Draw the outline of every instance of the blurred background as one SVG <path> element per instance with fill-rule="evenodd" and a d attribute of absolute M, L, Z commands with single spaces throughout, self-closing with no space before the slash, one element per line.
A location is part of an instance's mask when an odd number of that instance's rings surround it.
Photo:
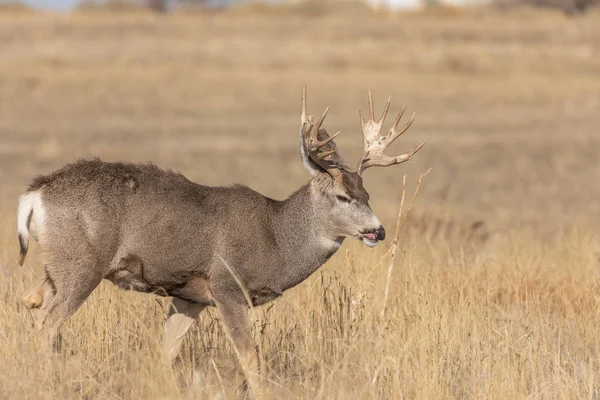
<path fill-rule="evenodd" d="M 22 0 L 25 5 L 44 9 L 61 10 L 68 10 L 82 5 L 96 4 L 100 6 L 121 3 L 139 7 L 144 5 L 155 11 L 164 11 L 182 6 L 211 7 L 224 8 L 246 3 L 262 3 L 273 5 L 285 3 L 302 2 L 297 0 L 137 0 L 85 0 Z M 374 7 L 401 10 L 416 10 L 439 5 L 468 6 L 487 4 L 512 5 L 511 6 L 527 5 L 556 8 L 572 13 L 585 12 L 588 8 L 598 4 L 597 0 L 363 0 Z M 313 0 L 315 6 L 326 2 L 341 5 L 357 0 L 325 0 L 321 1 Z"/>
<path fill-rule="evenodd" d="M 386 221 L 394 221 L 404 173 L 412 185 L 420 173 L 433 168 L 422 185 L 416 215 L 439 215 L 468 224 L 483 222 L 493 230 L 528 227 L 542 233 L 581 223 L 595 225 L 600 222 L 597 150 L 600 121 L 600 16 L 595 0 L 438 0 L 307 0 L 303 1 L 163 0 L 24 0 L 0 5 L 0 196 L 4 211 L 12 215 L 19 195 L 34 175 L 47 173 L 77 158 L 99 157 L 105 160 L 148 161 L 180 171 L 194 181 L 211 185 L 244 183 L 270 197 L 282 199 L 308 180 L 297 153 L 301 85 L 308 84 L 309 112 L 319 113 L 327 106 L 332 107 L 325 128 L 343 131 L 338 141 L 348 161 L 354 164 L 362 148 L 358 109 L 365 109 L 368 89 L 372 89 L 377 113 L 390 95 L 394 113 L 406 103 L 408 115 L 418 113 L 413 126 L 389 151 L 400 154 L 426 138 L 429 143 L 408 163 L 391 168 L 371 170 L 364 177 L 376 211 Z"/>
<path fill-rule="evenodd" d="M 337 398 L 597 398 L 600 391 L 598 364 L 600 357 L 599 259 L 600 195 L 600 11 L 596 0 L 494 0 L 278 1 L 107 0 L 26 0 L 0 3 L 0 357 L 11 363 L 0 363 L 0 398 L 136 398 L 177 398 L 179 385 L 161 354 L 161 334 L 169 299 L 118 290 L 104 282 L 64 328 L 66 348 L 58 380 L 56 363 L 41 348 L 20 298 L 42 274 L 43 261 L 35 244 L 23 267 L 17 266 L 16 201 L 34 176 L 48 173 L 75 159 L 97 157 L 107 161 L 151 162 L 184 173 L 190 180 L 209 185 L 245 184 L 269 197 L 283 199 L 310 179 L 298 156 L 301 89 L 307 84 L 309 113 L 319 114 L 330 105 L 325 127 L 331 132 L 343 131 L 336 142 L 350 165 L 358 159 L 362 145 L 358 108 L 366 110 L 368 89 L 372 90 L 377 115 L 390 95 L 392 100 L 387 129 L 404 103 L 407 117 L 416 112 L 414 125 L 387 152 L 399 155 L 427 138 L 427 144 L 411 161 L 394 167 L 369 169 L 364 176 L 374 210 L 393 236 L 405 174 L 410 197 L 420 174 L 427 171 L 394 260 L 388 259 L 391 239 L 371 251 L 350 240 L 319 272 L 272 304 L 260 308 L 252 326 L 258 343 L 262 343 L 272 398 L 326 399 Z M 234 398 L 242 379 L 215 310 L 206 310 L 186 340 L 183 366 L 198 398 Z"/>

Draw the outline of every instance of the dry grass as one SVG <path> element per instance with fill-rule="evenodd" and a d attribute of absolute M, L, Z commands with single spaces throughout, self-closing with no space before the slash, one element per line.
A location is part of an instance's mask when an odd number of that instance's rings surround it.
<path fill-rule="evenodd" d="M 184 172 L 190 179 L 208 184 L 245 183 L 271 197 L 282 198 L 307 180 L 296 153 L 300 86 L 307 82 L 311 111 L 332 105 L 327 125 L 343 131 L 339 142 L 349 159 L 359 155 L 358 106 L 365 108 L 367 88 L 372 88 L 379 108 L 389 93 L 396 108 L 402 102 L 418 114 L 415 124 L 394 149 L 409 148 L 427 137 L 428 144 L 409 164 L 365 174 L 375 210 L 388 228 L 395 224 L 403 173 L 407 173 L 410 195 L 418 175 L 432 166 L 403 232 L 392 275 L 385 319 L 380 318 L 387 276 L 386 243 L 373 251 L 349 241 L 322 270 L 269 306 L 259 308 L 254 334 L 264 350 L 267 390 L 271 398 L 592 398 L 599 387 L 598 304 L 600 187 L 598 161 L 600 111 L 600 26 L 597 14 L 571 20 L 557 13 L 475 11 L 429 14 L 346 14 L 268 13 L 240 9 L 230 13 L 156 16 L 146 13 L 0 14 L 0 219 L 0 386 L 0 398 L 169 398 L 234 396 L 242 380 L 214 309 L 204 313 L 186 341 L 182 369 L 190 392 L 180 393 L 175 378 L 160 357 L 161 327 L 169 301 L 122 291 L 104 283 L 64 327 L 66 350 L 54 360 L 44 353 L 19 298 L 41 273 L 36 246 L 21 269 L 16 266 L 15 201 L 32 175 L 48 172 L 75 158 L 97 156 L 107 160 L 151 161 Z"/>
<path fill-rule="evenodd" d="M 456 397 L 497 398 L 509 397 L 590 398 L 599 386 L 597 371 L 600 351 L 598 339 L 598 237 L 576 230 L 548 245 L 520 233 L 509 235 L 498 245 L 495 258 L 483 263 L 420 243 L 419 237 L 406 240 L 397 258 L 384 320 L 380 317 L 387 272 L 378 252 L 368 252 L 352 242 L 319 273 L 272 305 L 260 308 L 254 326 L 255 336 L 261 343 L 266 362 L 267 390 L 271 398 L 441 398 Z M 179 398 L 176 381 L 161 358 L 160 350 L 161 326 L 168 302 L 144 295 L 117 291 L 109 284 L 102 285 L 64 328 L 66 348 L 61 359 L 51 360 L 43 353 L 24 309 L 15 303 L 33 278 L 31 262 L 21 270 L 2 275 L 2 357 L 10 361 L 0 364 L 0 396 L 14 398 Z M 218 315 L 212 310 L 203 314 L 186 341 L 182 368 L 190 391 L 200 398 L 212 398 L 222 391 L 232 397 L 241 384 L 241 377 L 234 369 L 235 357 L 218 322 Z"/>

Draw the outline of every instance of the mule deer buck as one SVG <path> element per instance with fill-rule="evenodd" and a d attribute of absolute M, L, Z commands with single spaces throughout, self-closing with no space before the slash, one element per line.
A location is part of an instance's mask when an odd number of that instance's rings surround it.
<path fill-rule="evenodd" d="M 353 169 L 343 161 L 334 141 L 339 132 L 330 137 L 322 126 L 328 110 L 317 120 L 306 114 L 306 92 L 303 88 L 300 136 L 300 156 L 312 179 L 284 201 L 269 199 L 245 186 L 211 187 L 193 183 L 180 174 L 163 170 L 151 164 L 108 163 L 97 160 L 80 160 L 48 175 L 35 178 L 20 199 L 18 213 L 19 264 L 23 266 L 31 234 L 42 250 L 45 274 L 39 283 L 23 300 L 40 331 L 45 333 L 51 344 L 60 343 L 60 327 L 82 304 L 104 278 L 121 288 L 173 297 L 165 326 L 165 351 L 172 362 L 176 359 L 184 335 L 200 312 L 207 306 L 216 307 L 248 377 L 258 372 L 258 360 L 246 315 L 250 300 L 254 307 L 273 300 L 287 290 L 305 280 L 332 256 L 347 237 L 357 238 L 370 248 L 385 238 L 384 228 L 369 206 L 369 195 L 363 186 L 361 174 L 368 168 L 403 163 L 423 147 L 425 141 L 404 154 L 393 157 L 384 155 L 384 150 L 410 127 L 414 117 L 402 128 L 398 129 L 402 111 L 387 134 L 380 134 L 390 103 L 389 98 L 380 120 L 374 120 L 373 102 L 369 91 L 369 119 L 365 121 L 361 112 L 362 130 L 364 138 L 363 155 Z"/>

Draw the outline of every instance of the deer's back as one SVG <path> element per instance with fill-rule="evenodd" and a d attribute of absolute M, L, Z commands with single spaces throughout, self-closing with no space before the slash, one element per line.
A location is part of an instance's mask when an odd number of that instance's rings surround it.
<path fill-rule="evenodd" d="M 217 255 L 233 263 L 238 263 L 237 255 L 259 254 L 268 252 L 269 248 L 262 248 L 265 236 L 269 237 L 268 209 L 272 201 L 245 187 L 210 187 L 193 183 L 180 174 L 164 170 L 150 164 L 109 163 L 98 160 L 85 160 L 68 165 L 51 174 L 36 178 L 29 187 L 29 191 L 40 191 L 46 214 L 46 250 L 52 251 L 53 245 L 76 240 L 86 240 L 93 247 L 105 276 L 115 276 L 115 271 L 124 270 L 143 277 L 139 284 L 142 291 L 154 291 L 158 287 L 181 287 L 197 277 L 209 279 Z M 263 238 L 253 243 L 253 238 Z"/>

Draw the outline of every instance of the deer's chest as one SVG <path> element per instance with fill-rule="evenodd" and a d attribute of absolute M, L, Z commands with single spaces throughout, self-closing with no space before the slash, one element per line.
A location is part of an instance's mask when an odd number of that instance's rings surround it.
<path fill-rule="evenodd" d="M 318 251 L 312 253 L 308 252 L 303 254 L 298 254 L 298 257 L 288 261 L 285 266 L 278 274 L 278 288 L 282 292 L 297 285 L 305 280 L 324 264 L 328 260 L 334 255 L 341 245 L 341 241 L 328 241 L 326 246 L 322 246 Z"/>

